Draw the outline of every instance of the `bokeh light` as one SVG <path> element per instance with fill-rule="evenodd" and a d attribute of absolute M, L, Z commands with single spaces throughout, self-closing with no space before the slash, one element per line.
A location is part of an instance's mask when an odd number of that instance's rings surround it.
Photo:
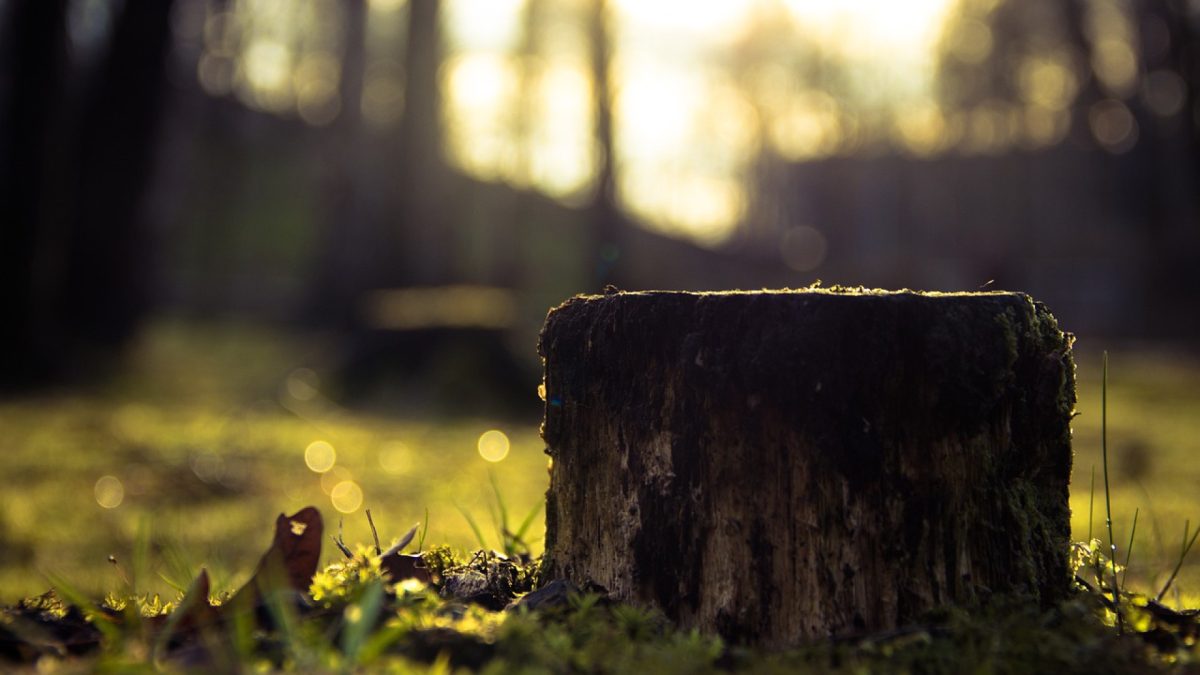
<path fill-rule="evenodd" d="M 335 509 L 342 513 L 352 513 L 358 510 L 363 502 L 363 493 L 361 487 L 355 482 L 350 480 L 346 480 L 338 483 L 334 486 L 330 493 L 331 502 Z"/>
<path fill-rule="evenodd" d="M 499 462 L 506 458 L 510 449 L 510 442 L 508 436 L 501 431 L 493 429 L 485 432 L 479 437 L 477 445 L 480 456 L 484 459 L 490 462 Z"/>
<path fill-rule="evenodd" d="M 220 482 L 224 474 L 223 460 L 220 456 L 210 450 L 207 450 L 194 455 L 191 461 L 191 467 L 194 474 L 202 481 L 206 483 L 215 483 Z"/>
<path fill-rule="evenodd" d="M 336 466 L 327 472 L 321 474 L 320 482 L 322 491 L 327 495 L 331 495 L 334 488 L 341 482 L 353 480 L 354 476 L 352 472 L 344 467 L 340 466 Z"/>
<path fill-rule="evenodd" d="M 319 376 L 309 368 L 297 368 L 288 374 L 285 385 L 287 394 L 294 399 L 304 401 L 311 400 L 319 394 Z"/>
<path fill-rule="evenodd" d="M 309 469 L 317 473 L 324 473 L 333 468 L 336 462 L 336 450 L 331 444 L 323 440 L 316 440 L 309 444 L 305 450 L 305 462 Z"/>
<path fill-rule="evenodd" d="M 790 229 L 785 232 L 780 243 L 780 253 L 785 263 L 791 268 L 797 271 L 811 271 L 820 266 L 826 257 L 827 249 L 826 237 L 818 229 L 808 226 L 798 226 Z"/>
<path fill-rule="evenodd" d="M 395 475 L 406 472 L 413 465 L 413 453 L 407 444 L 401 441 L 390 441 L 379 450 L 378 461 L 379 465 L 386 473 Z"/>
<path fill-rule="evenodd" d="M 1088 118 L 1092 132 L 1097 141 L 1108 151 L 1117 154 L 1125 153 L 1136 144 L 1138 137 L 1137 123 L 1131 111 L 1120 101 L 1113 99 L 1105 99 L 1093 105 L 1089 111 Z"/>
<path fill-rule="evenodd" d="M 119 479 L 111 475 L 106 475 L 98 479 L 94 487 L 95 499 L 100 506 L 106 509 L 114 509 L 121 505 L 124 499 L 125 491 L 123 484 Z"/>

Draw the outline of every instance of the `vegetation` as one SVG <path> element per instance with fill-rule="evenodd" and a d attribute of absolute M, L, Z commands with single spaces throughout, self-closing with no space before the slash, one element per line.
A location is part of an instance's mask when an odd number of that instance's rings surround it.
<path fill-rule="evenodd" d="M 512 532 L 518 531 L 525 516 L 543 502 L 548 463 L 537 431 L 537 392 L 529 393 L 529 419 L 516 421 L 473 419 L 418 421 L 404 412 L 422 402 L 392 401 L 379 412 L 344 410 L 324 395 L 331 386 L 302 366 L 320 355 L 323 344 L 243 325 L 205 326 L 171 321 L 152 326 L 130 354 L 128 368 L 109 385 L 89 390 L 54 391 L 0 402 L 0 469 L 8 478 L 0 502 L 0 603 L 7 604 L 47 590 L 46 572 L 68 580 L 81 592 L 96 598 L 119 586 L 173 598 L 206 565 L 217 591 L 230 591 L 244 583 L 266 543 L 262 526 L 282 510 L 291 513 L 312 503 L 328 515 L 330 534 L 336 534 L 340 515 L 329 492 L 345 480 L 361 489 L 361 501 L 354 509 L 355 490 L 345 486 L 343 535 L 348 542 L 371 540 L 363 510 L 370 507 L 379 530 L 399 535 L 429 514 L 426 540 L 464 550 L 481 545 L 456 506 L 473 516 L 488 546 L 503 547 L 501 528 L 488 512 L 496 502 L 489 475 L 501 486 Z M 502 431 L 510 445 L 500 462 L 488 462 L 479 454 L 479 436 L 491 429 Z M 332 466 L 320 474 L 306 466 L 306 447 L 324 440 L 334 449 Z M 535 516 L 520 537 L 534 554 L 541 552 L 542 519 Z M 325 546 L 326 564 L 341 555 L 333 546 Z M 149 549 L 140 561 L 135 553 L 139 540 Z"/>
<path fill-rule="evenodd" d="M 1150 598 L 1124 593 L 1117 614 L 1104 588 L 1107 562 L 1097 547 L 1078 546 L 1075 561 L 1079 590 L 1068 600 L 1048 609 L 1021 597 L 994 597 L 977 607 L 933 611 L 916 624 L 885 634 L 841 637 L 784 652 L 767 653 L 674 628 L 656 612 L 606 601 L 601 589 L 581 590 L 560 580 L 532 592 L 538 572 L 532 558 L 481 551 L 466 559 L 443 547 L 424 552 L 418 568 L 395 573 L 388 557 L 402 554 L 363 548 L 318 572 L 303 550 L 323 537 L 320 515 L 311 508 L 277 520 L 276 537 L 251 581 L 237 593 L 211 599 L 207 574 L 202 571 L 187 590 L 168 603 L 156 595 L 111 592 L 101 604 L 91 603 L 61 580 L 54 591 L 24 601 L 0 614 L 0 655 L 9 661 L 62 670 L 90 671 L 283 669 L 305 672 L 444 672 L 465 669 L 487 672 L 848 672 L 1107 672 L 1152 672 L 1194 665 L 1199 655 L 1200 613 L 1174 611 Z M 301 567 L 311 583 L 301 590 L 285 579 Z M 273 558 L 288 575 L 270 575 Z M 1113 627 L 1124 616 L 1126 631 Z"/>
<path fill-rule="evenodd" d="M 1101 491 L 1088 488 L 1101 468 L 1099 358 L 1081 355 L 1073 499 L 1078 592 L 1057 607 L 1040 607 L 1013 597 L 993 597 L 977 608 L 939 610 L 892 634 L 839 638 L 784 653 L 763 653 L 672 627 L 653 611 L 607 602 L 601 589 L 556 588 L 509 610 L 535 586 L 541 523 L 536 515 L 546 481 L 544 458 L 534 425 L 463 419 L 421 424 L 343 410 L 324 398 L 316 375 L 297 366 L 315 345 L 242 326 L 215 328 L 168 322 L 150 330 L 126 374 L 102 390 L 43 393 L 39 398 L 0 403 L 1 467 L 10 477 L 0 511 L 0 591 L 7 606 L 0 621 L 0 656 L 24 665 L 78 671 L 244 667 L 336 672 L 357 669 L 374 671 L 623 672 L 635 667 L 660 672 L 751 670 L 758 672 L 931 672 L 1060 670 L 1064 672 L 1146 672 L 1195 667 L 1200 621 L 1183 607 L 1196 607 L 1197 568 L 1184 552 L 1195 540 L 1197 470 L 1187 456 L 1195 451 L 1196 367 L 1176 357 L 1118 353 L 1106 396 L 1115 562 L 1092 534 L 1105 534 Z M 265 525 L 282 510 L 290 513 L 314 503 L 329 521 L 305 601 L 265 592 L 251 594 L 253 611 L 238 611 L 238 589 L 258 588 L 255 562 L 267 543 Z M 363 502 L 342 517 L 321 483 L 331 473 L 362 488 Z M 387 567 L 381 549 L 420 520 L 406 547 L 423 551 L 411 568 Z M 477 440 L 488 429 L 503 429 L 512 447 L 499 463 L 482 459 Z M 336 447 L 336 461 L 322 474 L 308 468 L 305 450 L 316 439 Z M 100 503 L 116 498 L 98 483 L 107 474 L 120 481 L 122 496 L 114 509 Z M 206 357 L 194 357 L 196 344 L 206 345 Z M 327 540 L 342 541 L 350 557 Z"/>

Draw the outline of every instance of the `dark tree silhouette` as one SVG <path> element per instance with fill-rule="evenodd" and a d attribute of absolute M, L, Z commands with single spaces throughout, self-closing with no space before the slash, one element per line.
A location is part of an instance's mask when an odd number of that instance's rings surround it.
<path fill-rule="evenodd" d="M 52 158 L 60 151 L 57 124 L 62 113 L 67 65 L 67 38 L 65 30 L 66 0 L 14 0 L 7 8 L 0 31 L 0 222 L 0 315 L 5 327 L 0 333 L 0 385 L 21 385 L 46 376 L 51 368 L 54 345 L 48 273 L 55 263 L 47 254 L 47 207 L 57 198 L 48 180 L 55 167 Z"/>
<path fill-rule="evenodd" d="M 75 169 L 72 179 L 72 206 L 65 278 L 64 312 L 72 327 L 71 338 L 86 348 L 118 348 L 130 335 L 152 302 L 150 239 L 143 198 L 151 173 L 166 87 L 164 64 L 170 47 L 171 0 L 126 0 L 116 21 L 107 53 L 90 83 L 81 111 Z"/>
<path fill-rule="evenodd" d="M 28 384 L 60 374 L 81 372 L 117 353 L 150 303 L 149 254 L 142 201 L 149 178 L 165 84 L 163 65 L 169 46 L 171 0 L 128 0 L 122 6 L 96 68 L 71 63 L 65 27 L 66 1 L 20 0 L 10 6 L 4 27 L 3 151 L 0 155 L 0 198 L 6 222 L 0 235 L 0 285 L 7 328 L 0 342 L 6 382 Z M 78 102 L 69 91 L 80 90 Z"/>
<path fill-rule="evenodd" d="M 622 217 L 616 206 L 615 169 L 615 149 L 612 111 L 613 107 L 610 66 L 612 46 L 608 0 L 591 0 L 588 20 L 593 88 L 596 144 L 596 186 L 588 217 L 590 230 L 589 263 L 594 266 L 596 289 L 607 283 L 621 285 L 622 279 L 620 259 L 625 238 Z"/>

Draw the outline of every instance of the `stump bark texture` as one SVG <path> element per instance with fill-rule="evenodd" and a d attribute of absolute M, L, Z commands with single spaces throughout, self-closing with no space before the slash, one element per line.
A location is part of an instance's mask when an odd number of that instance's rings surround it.
<path fill-rule="evenodd" d="M 575 297 L 549 313 L 538 348 L 545 362 L 543 435 L 553 464 L 547 500 L 546 571 L 550 576 L 600 584 L 619 599 L 659 607 L 670 619 L 738 642 L 783 646 L 815 638 L 895 628 L 938 605 L 969 602 L 989 592 L 1025 592 L 1045 602 L 1062 597 L 1068 589 L 1070 422 L 1075 400 L 1071 341 L 1044 306 L 1019 293 L 946 294 L 810 289 L 806 290 L 715 293 L 645 292 Z"/>

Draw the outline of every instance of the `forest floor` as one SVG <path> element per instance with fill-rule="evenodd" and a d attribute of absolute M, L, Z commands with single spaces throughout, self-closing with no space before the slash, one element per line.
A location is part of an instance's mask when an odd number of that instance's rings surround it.
<path fill-rule="evenodd" d="M 343 409 L 324 396 L 319 378 L 303 366 L 313 341 L 252 325 L 162 321 L 149 326 L 122 374 L 107 385 L 0 402 L 0 470 L 8 479 L 0 498 L 0 605 L 46 592 L 53 580 L 68 580 L 72 591 L 90 599 L 135 591 L 146 614 L 146 597 L 174 602 L 205 568 L 215 597 L 244 587 L 271 540 L 268 522 L 312 503 L 325 515 L 325 535 L 340 535 L 352 546 L 373 541 L 364 510 L 369 508 L 382 536 L 395 537 L 422 521 L 425 542 L 445 545 L 464 570 L 472 549 L 504 547 L 502 528 L 511 529 L 541 505 L 548 479 L 536 423 L 463 418 L 432 421 L 399 411 L 394 417 Z M 1004 652 L 1021 653 L 1031 625 L 1087 615 L 1060 638 L 1083 641 L 1076 666 L 1116 649 L 1131 666 L 1158 669 L 1179 656 L 1147 658 L 1143 643 L 1117 639 L 1094 595 L 1084 594 L 1067 605 L 1002 626 L 990 639 L 979 633 L 987 625 L 950 612 L 909 634 L 769 658 L 743 653 L 705 637 L 670 631 L 653 614 L 609 606 L 587 595 L 573 598 L 550 629 L 541 618 L 447 607 L 426 590 L 389 588 L 382 605 L 390 613 L 406 603 L 423 608 L 409 619 L 476 635 L 488 654 L 517 655 L 516 635 L 537 653 L 520 657 L 553 670 L 589 670 L 588 664 L 608 655 L 604 670 L 648 659 L 673 672 L 742 665 L 791 671 L 808 662 L 815 671 L 870 668 L 883 654 L 892 665 L 931 658 L 945 666 Z M 1119 346 L 1111 348 L 1106 417 L 1115 538 L 1122 561 L 1136 509 L 1140 512 L 1126 588 L 1153 596 L 1173 569 L 1185 523 L 1200 527 L 1200 363 L 1175 353 Z M 1079 414 L 1074 423 L 1073 538 L 1082 541 L 1095 536 L 1105 533 L 1101 441 L 1100 344 L 1078 343 Z M 1193 555 L 1162 602 L 1174 608 L 1200 606 L 1200 555 Z M 334 651 L 309 650 L 307 665 L 334 670 L 346 667 L 344 645 L 330 640 Z M 364 601 L 361 584 L 317 613 L 324 618 Z M 522 538 L 533 557 L 540 553 L 543 525 L 539 515 Z M 326 538 L 318 569 L 347 561 Z M 555 639 L 570 645 L 577 663 L 554 663 Z M 629 642 L 610 654 L 595 640 L 625 634 Z M 499 449 L 497 430 L 511 445 L 499 462 L 483 458 Z M 948 639 L 982 652 L 941 653 Z M 326 621 L 320 629 L 342 633 L 346 624 Z M 295 654 L 272 665 L 302 665 Z M 435 661 L 434 668 L 477 663 Z M 954 672 L 922 661 L 922 670 Z M 429 653 L 403 648 L 407 658 Z"/>

